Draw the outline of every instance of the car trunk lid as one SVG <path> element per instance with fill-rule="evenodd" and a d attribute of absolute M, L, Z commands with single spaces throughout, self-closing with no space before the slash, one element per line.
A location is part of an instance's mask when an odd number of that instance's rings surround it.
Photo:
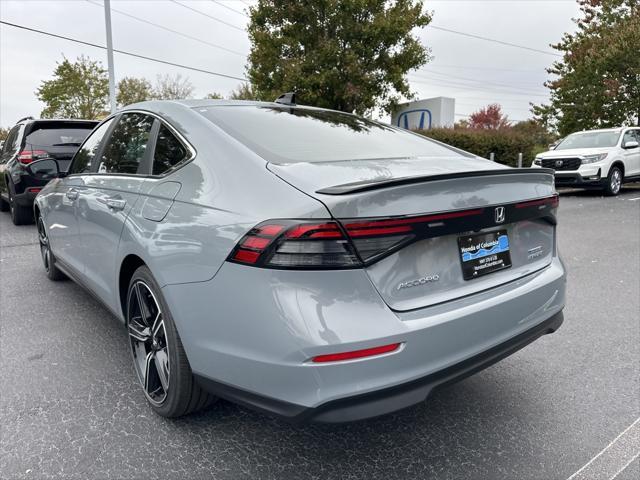
<path fill-rule="evenodd" d="M 365 263 L 365 269 L 373 284 L 390 308 L 400 311 L 416 309 L 462 297 L 515 280 L 543 268 L 550 263 L 555 247 L 555 208 L 557 204 L 552 172 L 546 169 L 511 169 L 483 159 L 418 159 L 314 163 L 299 163 L 288 165 L 269 164 L 268 168 L 289 183 L 322 202 L 334 218 L 340 222 Z M 463 261 L 463 247 L 473 259 Z M 501 265 L 481 266 L 493 262 L 494 255 Z M 476 275 L 466 275 L 476 267 L 481 267 Z"/>

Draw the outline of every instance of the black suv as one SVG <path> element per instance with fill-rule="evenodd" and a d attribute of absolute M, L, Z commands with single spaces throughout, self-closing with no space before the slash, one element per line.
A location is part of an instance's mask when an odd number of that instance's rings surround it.
<path fill-rule="evenodd" d="M 12 221 L 17 225 L 31 223 L 33 219 L 32 207 L 34 198 L 48 180 L 35 177 L 27 167 L 33 161 L 48 158 L 56 159 L 61 171 L 66 171 L 77 149 L 88 135 L 99 122 L 88 120 L 35 120 L 30 116 L 19 121 L 10 131 L 0 153 L 0 211 L 11 211 Z"/>

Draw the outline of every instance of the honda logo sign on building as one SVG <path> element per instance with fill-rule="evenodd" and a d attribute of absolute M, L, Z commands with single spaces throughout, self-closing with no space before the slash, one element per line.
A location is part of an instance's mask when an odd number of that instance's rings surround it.
<path fill-rule="evenodd" d="M 417 130 L 446 127 L 453 127 L 454 121 L 455 99 L 444 97 L 437 97 L 398 105 L 397 109 L 393 112 L 391 120 L 392 125 L 411 130 Z"/>

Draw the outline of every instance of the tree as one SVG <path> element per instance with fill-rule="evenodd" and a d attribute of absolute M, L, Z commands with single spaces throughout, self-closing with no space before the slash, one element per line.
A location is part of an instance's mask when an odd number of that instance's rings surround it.
<path fill-rule="evenodd" d="M 530 120 L 521 121 L 512 126 L 511 130 L 516 133 L 524 135 L 534 141 L 536 145 L 540 145 L 546 147 L 555 141 L 557 137 L 549 132 L 542 123 L 534 119 L 528 119 Z"/>
<path fill-rule="evenodd" d="M 157 78 L 156 85 L 153 91 L 153 95 L 154 99 L 167 100 L 185 99 L 191 97 L 194 91 L 194 87 L 188 78 L 184 78 L 179 74 L 173 77 L 167 74 L 162 76 L 158 74 Z"/>
<path fill-rule="evenodd" d="M 233 90 L 230 94 L 230 98 L 236 100 L 258 100 L 257 95 L 255 90 L 249 82 L 239 84 L 237 88 Z M 274 101 L 274 98 L 270 99 Z"/>
<path fill-rule="evenodd" d="M 81 55 L 74 63 L 63 57 L 63 61 L 57 64 L 53 74 L 54 78 L 50 80 L 42 81 L 40 86 L 36 92 L 37 98 L 46 105 L 41 114 L 42 118 L 52 118 L 57 117 L 70 118 L 96 119 L 103 116 L 108 107 L 108 80 L 107 73 L 100 62 L 91 60 L 87 57 Z"/>
<path fill-rule="evenodd" d="M 432 17 L 423 11 L 423 0 L 325 0 L 286 2 L 275 0 L 258 0 L 256 5 L 249 7 L 250 17 L 248 32 L 252 47 L 249 55 L 248 76 L 259 98 L 274 99 L 284 92 L 294 91 L 303 103 L 363 114 L 377 107 L 382 107 L 388 110 L 402 97 L 414 98 L 405 75 L 409 71 L 423 66 L 430 58 L 429 51 L 412 33 L 413 29 L 427 26 Z"/>
<path fill-rule="evenodd" d="M 491 104 L 470 115 L 468 124 L 469 128 L 482 129 L 501 129 L 509 127 L 509 121 L 507 116 L 502 114 L 501 106 L 498 104 Z"/>
<path fill-rule="evenodd" d="M 0 127 L 0 141 L 2 141 L 6 140 L 7 137 L 10 130 L 9 128 Z"/>
<path fill-rule="evenodd" d="M 222 99 L 224 98 L 221 94 L 216 92 L 213 92 L 208 94 L 203 98 L 208 99 Z"/>
<path fill-rule="evenodd" d="M 117 84 L 117 94 L 116 98 L 118 105 L 122 107 L 126 105 L 149 100 L 153 98 L 153 93 L 151 85 L 149 81 L 143 78 L 125 77 Z"/>
<path fill-rule="evenodd" d="M 545 84 L 550 90 L 550 104 L 533 106 L 532 111 L 537 118 L 551 129 L 557 129 L 562 136 L 578 130 L 617 126 L 627 123 L 640 123 L 640 14 L 640 3 L 636 0 L 578 0 L 583 17 L 577 20 L 577 32 L 565 34 L 560 42 L 552 47 L 563 54 L 562 60 L 557 61 L 546 71 L 556 77 Z"/>

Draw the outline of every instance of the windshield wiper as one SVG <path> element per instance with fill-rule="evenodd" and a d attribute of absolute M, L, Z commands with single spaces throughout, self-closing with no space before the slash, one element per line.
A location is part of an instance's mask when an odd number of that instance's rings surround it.
<path fill-rule="evenodd" d="M 67 143 L 62 143 L 54 144 L 51 146 L 79 146 L 82 144 L 78 142 L 69 142 Z"/>

